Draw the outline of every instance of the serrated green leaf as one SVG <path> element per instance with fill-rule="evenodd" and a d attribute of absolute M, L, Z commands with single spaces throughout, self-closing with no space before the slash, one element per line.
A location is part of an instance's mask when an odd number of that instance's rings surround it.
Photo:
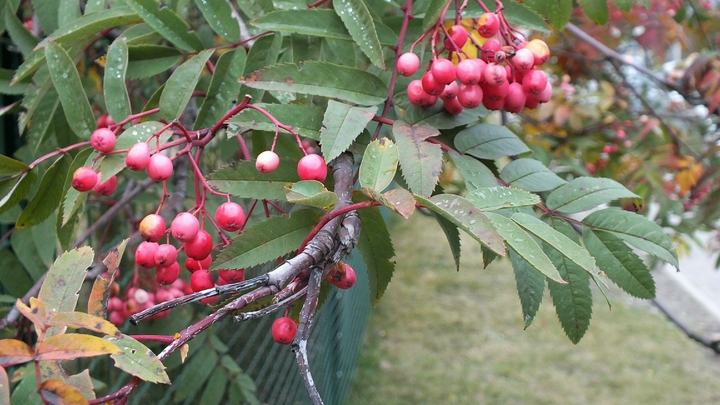
<path fill-rule="evenodd" d="M 467 155 L 462 155 L 452 149 L 447 152 L 464 181 L 467 189 L 471 191 L 475 189 L 486 187 L 493 187 L 498 185 L 497 181 L 492 171 L 480 161 Z"/>
<path fill-rule="evenodd" d="M 124 0 L 144 21 L 164 37 L 178 47 L 186 51 L 199 51 L 203 49 L 202 43 L 197 35 L 193 32 L 189 32 L 190 26 L 176 13 L 167 6 L 158 7 L 158 3 L 154 0 Z"/>
<path fill-rule="evenodd" d="M 381 44 L 372 17 L 368 8 L 362 0 L 333 0 L 333 7 L 335 11 L 340 17 L 355 43 L 359 45 L 361 49 L 374 65 L 385 70 L 384 58 Z"/>
<path fill-rule="evenodd" d="M 223 369 L 221 368 L 216 368 L 210 376 L 206 385 L 200 398 L 199 403 L 205 405 L 219 405 L 224 397 L 226 389 L 228 383 L 228 379 Z"/>
<path fill-rule="evenodd" d="M 34 365 L 34 363 L 20 369 L 20 375 L 22 379 L 15 388 L 12 393 L 11 402 L 12 405 L 43 405 L 45 403 L 38 393 L 37 381 Z"/>
<path fill-rule="evenodd" d="M 153 383 L 170 384 L 170 380 L 165 371 L 165 367 L 150 349 L 140 342 L 127 335 L 123 335 L 119 338 L 112 336 L 108 336 L 104 338 L 119 348 L 122 352 L 110 355 L 114 361 L 115 367 L 141 379 Z"/>
<path fill-rule="evenodd" d="M 0 69 L 0 94 L 17 95 L 21 95 L 25 93 L 28 89 L 30 83 L 17 83 L 11 87 L 10 83 L 15 73 L 13 70 L 5 69 Z"/>
<path fill-rule="evenodd" d="M 624 210 L 609 208 L 593 212 L 583 219 L 582 223 L 594 230 L 601 230 L 610 232 L 639 249 L 654 255 L 678 268 L 679 267 L 677 254 L 671 240 L 663 231 L 661 227 L 643 216 Z"/>
<path fill-rule="evenodd" d="M 357 245 L 357 247 L 362 256 L 367 268 L 370 304 L 374 306 L 379 303 L 393 275 L 395 264 L 391 259 L 395 254 L 391 239 L 385 222 L 378 208 L 372 207 L 356 211 L 363 225 Z"/>
<path fill-rule="evenodd" d="M 288 160 L 282 159 L 277 169 L 270 173 L 262 173 L 257 170 L 253 161 L 241 161 L 234 167 L 220 169 L 210 174 L 207 181 L 209 185 L 219 191 L 243 198 L 278 200 L 285 200 L 285 187 L 300 180 L 297 173 L 297 162 Z"/>
<path fill-rule="evenodd" d="M 4 14 L 3 18 L 5 23 L 6 30 L 13 42 L 18 48 L 24 57 L 27 57 L 37 45 L 39 40 L 23 25 L 9 1 L 4 4 Z"/>
<path fill-rule="evenodd" d="M 218 122 L 230 108 L 234 100 L 237 98 L 240 86 L 237 80 L 243 73 L 246 61 L 246 53 L 244 47 L 239 47 L 231 52 L 227 52 L 220 56 L 215 66 L 215 70 L 204 100 L 199 110 L 194 127 L 195 129 L 208 128 Z"/>
<path fill-rule="evenodd" d="M 68 53 L 57 43 L 50 41 L 45 45 L 45 55 L 48 61 L 49 72 L 63 108 L 68 124 L 75 134 L 82 139 L 89 139 L 92 132 L 95 128 L 95 119 L 87 97 L 74 62 Z"/>
<path fill-rule="evenodd" d="M 165 87 L 159 101 L 160 115 L 168 121 L 178 119 L 182 114 L 194 91 L 207 61 L 213 53 L 213 49 L 200 52 L 195 56 L 177 68 L 166 82 Z"/>
<path fill-rule="evenodd" d="M 258 38 L 248 52 L 245 68 L 243 74 L 246 75 L 259 69 L 276 64 L 281 51 L 283 42 L 282 35 L 277 32 L 273 35 L 269 35 Z M 251 88 L 247 86 L 241 86 L 240 96 L 250 95 L 255 101 L 261 101 L 264 94 L 264 90 Z"/>
<path fill-rule="evenodd" d="M 354 107 L 350 105 L 334 101 L 329 99 L 328 105 L 323 118 L 323 125 L 320 135 L 320 140 L 325 161 L 329 162 L 348 149 L 355 139 L 364 130 L 375 114 L 378 108 L 372 107 Z"/>
<path fill-rule="evenodd" d="M 495 213 L 486 213 L 485 215 L 490 219 L 505 242 L 512 249 L 527 262 L 531 267 L 557 283 L 564 283 L 564 281 L 551 261 L 532 237 L 518 225 L 510 219 Z"/>
<path fill-rule="evenodd" d="M 255 71 L 240 78 L 240 82 L 248 87 L 266 90 L 286 91 L 335 98 L 362 105 L 378 105 L 386 99 L 388 90 L 386 84 L 377 76 L 363 70 L 342 66 L 320 61 L 307 61 L 302 64 L 278 64 Z"/>
<path fill-rule="evenodd" d="M 597 0 L 578 0 L 579 5 L 581 6 L 586 16 L 596 23 L 602 25 L 606 24 L 609 18 L 609 12 L 607 2 L 606 0 L 599 1 Z"/>
<path fill-rule="evenodd" d="M 14 297 L 18 298 L 23 297 L 32 286 L 33 286 L 34 282 L 25 270 L 15 253 L 5 248 L 0 249 L 0 260 L 7 270 L 0 272 L 0 284 L 5 292 L 10 294 Z M 11 304 L 15 304 L 15 300 L 12 300 Z"/>
<path fill-rule="evenodd" d="M 49 217 L 56 209 L 61 199 L 63 192 L 63 184 L 68 170 L 70 166 L 70 157 L 63 156 L 52 164 L 44 174 L 37 191 L 23 211 L 16 223 L 16 227 L 21 229 L 39 224 Z"/>
<path fill-rule="evenodd" d="M 37 94 L 42 98 L 37 104 L 33 103 L 27 114 L 31 115 L 28 125 L 28 138 L 37 143 L 37 149 L 46 140 L 48 135 L 54 131 L 57 124 L 62 125 L 64 129 L 68 125 L 64 113 L 60 107 L 60 101 L 57 92 L 49 79 L 48 81 L 49 88 L 43 95 Z"/>
<path fill-rule="evenodd" d="M 542 301 L 545 285 L 545 278 L 542 273 L 536 271 L 530 263 L 521 256 L 512 248 L 508 248 L 508 256 L 511 261 L 515 277 L 518 294 L 521 304 L 523 314 L 524 326 L 526 328 L 530 326 L 539 308 Z"/>
<path fill-rule="evenodd" d="M 549 7 L 547 14 L 550 21 L 556 28 L 560 30 L 563 29 L 571 17 L 573 2 L 572 0 L 561 0 L 557 1 L 551 1 L 547 2 Z"/>
<path fill-rule="evenodd" d="M 504 7 L 503 11 L 507 19 L 511 24 L 521 26 L 530 29 L 545 32 L 549 32 L 550 30 L 542 17 L 526 6 L 513 0 L 503 0 L 502 3 Z"/>
<path fill-rule="evenodd" d="M 169 69 L 180 61 L 181 57 L 181 53 L 175 48 L 157 45 L 136 45 L 132 46 L 128 46 L 128 65 L 126 75 L 126 79 L 138 79 L 152 76 L 163 72 Z"/>
<path fill-rule="evenodd" d="M 301 204 L 320 208 L 326 210 L 326 211 L 332 209 L 337 203 L 337 194 L 327 190 L 321 182 L 313 180 L 309 180 L 307 181 L 300 181 L 292 184 L 292 186 L 286 189 L 287 192 L 286 197 L 287 201 L 297 204 Z"/>
<path fill-rule="evenodd" d="M 55 242 L 54 222 L 53 218 L 50 218 L 33 228 L 16 229 L 13 233 L 10 240 L 13 251 L 18 257 L 24 268 L 34 281 L 40 279 L 50 266 L 55 258 L 54 255 L 56 249 L 50 248 Z"/>
<path fill-rule="evenodd" d="M 316 140 L 320 140 L 320 131 L 322 127 L 323 115 L 325 111 L 322 107 L 285 104 L 267 104 L 259 103 L 255 105 L 265 110 L 273 116 L 280 122 L 291 127 L 297 133 L 301 136 Z M 262 131 L 275 132 L 276 127 L 265 115 L 253 109 L 248 109 L 243 110 L 232 118 L 227 121 L 229 127 L 228 136 L 235 136 L 241 132 L 251 129 Z"/>
<path fill-rule="evenodd" d="M 604 272 L 612 281 L 629 294 L 639 298 L 648 299 L 655 299 L 655 283 L 649 270 L 642 260 L 619 238 L 608 232 L 586 229 L 583 233 L 583 240 L 590 254 L 594 256 L 599 264 L 600 270 Z"/>
<path fill-rule="evenodd" d="M 86 246 L 63 253 L 56 259 L 48 272 L 39 292 L 38 297 L 46 306 L 48 313 L 70 312 L 74 310 L 78 299 L 78 294 L 88 269 L 93 262 L 94 254 L 92 248 Z M 45 336 L 46 338 L 64 333 L 65 327 L 52 327 L 47 330 Z"/>
<path fill-rule="evenodd" d="M 16 160 L 4 155 L 0 155 L 0 176 L 9 176 L 17 174 L 25 171 L 29 169 L 29 166 L 23 162 Z"/>
<path fill-rule="evenodd" d="M 105 67 L 103 91 L 105 100 L 105 104 L 108 112 L 115 122 L 120 122 L 130 115 L 132 111 L 129 97 L 125 82 L 126 78 L 126 73 L 129 60 L 128 49 L 125 38 L 119 37 L 108 48 Z"/>
<path fill-rule="evenodd" d="M 173 383 L 178 387 L 173 396 L 174 402 L 179 402 L 188 397 L 189 395 L 199 391 L 201 387 L 208 379 L 212 373 L 217 367 L 218 359 L 217 353 L 209 346 L 203 346 L 189 361 L 183 372 Z"/>
<path fill-rule="evenodd" d="M 393 99 L 395 110 L 402 119 L 410 124 L 426 124 L 438 129 L 451 129 L 475 123 L 489 115 L 490 111 L 481 106 L 474 109 L 464 109 L 460 114 L 456 115 L 449 114 L 445 109 L 442 103 L 437 103 L 429 107 L 416 106 L 410 103 L 406 91 L 396 93 Z"/>
<path fill-rule="evenodd" d="M 104 10 L 106 5 L 106 0 L 88 0 L 85 5 L 85 8 L 84 13 L 87 14 L 99 11 Z"/>
<path fill-rule="evenodd" d="M 339 16 L 332 10 L 315 8 L 313 9 L 285 10 L 271 12 L 251 21 L 252 25 L 263 30 L 274 31 L 289 34 L 297 34 L 347 40 L 352 40 L 352 37 L 347 30 Z"/>
<path fill-rule="evenodd" d="M 393 135 L 398 148 L 400 165 L 403 176 L 412 192 L 426 198 L 431 195 L 439 179 L 442 163 L 442 151 L 439 145 L 428 142 L 428 138 L 438 135 L 439 131 L 434 128 L 427 126 L 410 125 L 401 120 L 396 120 L 393 125 Z"/>
<path fill-rule="evenodd" d="M 522 213 L 514 213 L 511 218 L 514 221 L 530 234 L 543 241 L 554 249 L 571 262 L 588 272 L 594 272 L 596 269 L 596 264 L 594 259 L 585 249 L 565 235 L 534 216 Z"/>
<path fill-rule="evenodd" d="M 422 204 L 428 209 L 443 217 L 467 233 L 476 240 L 494 252 L 505 257 L 505 247 L 503 242 L 503 238 L 490 219 L 469 201 L 458 195 L 440 194 L 427 199 L 416 195 L 415 199 Z"/>
<path fill-rule="evenodd" d="M 504 208 L 509 208 L 525 206 L 532 206 L 541 202 L 539 196 L 527 192 L 523 190 L 507 187 L 496 186 L 494 187 L 485 187 L 475 189 L 468 193 L 467 199 L 480 209 L 484 211 L 492 211 Z"/>
<path fill-rule="evenodd" d="M 392 181 L 396 172 L 399 159 L 398 147 L 388 138 L 381 138 L 370 143 L 366 149 L 360 164 L 359 175 L 359 182 L 362 187 L 368 187 L 377 191 L 382 192 Z"/>
<path fill-rule="evenodd" d="M 238 21 L 233 16 L 233 8 L 227 0 L 213 1 L 201 0 L 194 2 L 203 15 L 208 24 L 216 33 L 230 42 L 234 43 L 240 41 L 240 30 Z"/>
<path fill-rule="evenodd" d="M 0 180 L 0 202 L 0 214 L 7 211 L 13 207 L 25 197 L 37 179 L 37 169 L 33 169 L 22 173 L 16 177 L 11 177 Z"/>
<path fill-rule="evenodd" d="M 437 23 L 443 11 L 447 7 L 450 0 L 431 0 L 428 6 L 425 10 L 425 14 L 422 27 L 423 31 L 427 31 L 431 27 Z"/>
<path fill-rule="evenodd" d="M 460 271 L 461 241 L 458 226 L 444 217 L 434 212 L 431 212 L 441 228 L 447 239 L 449 244 L 452 255 L 456 265 L 456 270 Z"/>
<path fill-rule="evenodd" d="M 465 129 L 457 134 L 454 141 L 454 145 L 459 152 L 466 153 L 481 159 L 487 159 L 492 160 L 507 156 L 523 155 L 532 151 L 511 131 L 505 127 L 486 123 L 482 123 Z"/>
<path fill-rule="evenodd" d="M 74 0 L 59 0 L 59 6 L 57 12 L 58 26 L 63 26 L 76 20 L 81 16 L 80 8 L 78 2 Z"/>
<path fill-rule="evenodd" d="M 629 12 L 631 9 L 633 4 L 633 0 L 613 0 L 613 1 L 618 8 L 624 12 Z"/>
<path fill-rule="evenodd" d="M 551 190 L 568 183 L 554 173 L 538 160 L 526 158 L 520 158 L 513 161 L 504 166 L 500 174 L 500 178 L 504 181 L 517 187 L 533 192 L 541 192 Z"/>
<path fill-rule="evenodd" d="M 308 234 L 320 219 L 316 212 L 309 210 L 299 210 L 292 213 L 290 217 L 282 216 L 272 217 L 266 220 L 248 227 L 220 252 L 212 265 L 211 270 L 234 268 L 245 268 L 264 263 L 282 256 L 298 248 Z"/>
<path fill-rule="evenodd" d="M 608 202 L 622 198 L 641 198 L 633 193 L 621 184 L 613 180 L 605 178 L 583 177 L 579 177 L 557 188 L 549 194 L 546 200 L 546 205 L 548 209 L 567 213 L 576 213 L 587 210 Z"/>
<path fill-rule="evenodd" d="M 58 29 L 58 2 L 48 2 L 40 0 L 31 0 L 32 6 L 43 31 L 47 33 L 51 33 Z"/>

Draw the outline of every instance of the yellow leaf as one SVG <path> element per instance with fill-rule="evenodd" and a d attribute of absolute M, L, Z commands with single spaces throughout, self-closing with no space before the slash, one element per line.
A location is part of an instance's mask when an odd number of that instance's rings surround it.
<path fill-rule="evenodd" d="M 55 379 L 50 379 L 43 382 L 40 387 L 40 394 L 50 405 L 87 405 L 88 402 L 77 389 L 62 381 Z"/>

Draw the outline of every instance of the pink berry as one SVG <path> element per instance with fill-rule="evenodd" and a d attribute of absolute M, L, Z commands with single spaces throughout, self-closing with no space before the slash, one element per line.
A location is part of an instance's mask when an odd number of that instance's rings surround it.
<path fill-rule="evenodd" d="M 545 103 L 549 101 L 552 95 L 552 86 L 550 82 L 548 81 L 545 86 L 544 90 L 537 95 L 535 97 L 539 103 Z"/>
<path fill-rule="evenodd" d="M 157 243 L 144 241 L 145 242 L 141 242 L 135 252 L 135 262 L 139 265 L 146 268 L 151 268 L 156 265 L 155 258 L 155 254 L 157 251 L 159 245 Z"/>
<path fill-rule="evenodd" d="M 212 297 L 207 297 L 200 300 L 201 303 L 205 305 L 210 305 L 218 301 L 220 297 L 218 296 L 210 296 Z"/>
<path fill-rule="evenodd" d="M 303 180 L 316 180 L 322 182 L 325 180 L 327 173 L 327 167 L 323 158 L 319 155 L 314 154 L 310 154 L 303 157 L 298 163 L 297 169 L 299 177 Z"/>
<path fill-rule="evenodd" d="M 155 214 L 149 214 L 140 222 L 139 227 L 139 231 L 141 236 L 144 240 L 153 242 L 157 242 L 165 235 L 166 231 L 166 224 L 164 218 L 159 215 Z"/>
<path fill-rule="evenodd" d="M 199 222 L 196 217 L 188 212 L 183 212 L 178 214 L 172 222 L 170 227 L 173 237 L 180 242 L 186 242 L 192 240 L 198 232 L 199 228 Z"/>
<path fill-rule="evenodd" d="M 115 124 L 114 120 L 107 114 L 102 114 L 96 121 L 97 128 L 106 128 L 110 125 L 111 125 Z"/>
<path fill-rule="evenodd" d="M 190 272 L 194 272 L 201 269 L 209 269 L 212 263 L 212 256 L 209 255 L 200 261 L 188 257 L 185 261 L 185 266 Z"/>
<path fill-rule="evenodd" d="M 284 344 L 290 344 L 294 339 L 297 332 L 297 326 L 294 320 L 288 317 L 282 317 L 275 320 L 272 326 L 272 334 L 273 338 L 277 343 Z"/>
<path fill-rule="evenodd" d="M 486 67 L 484 71 L 483 77 L 486 83 L 490 85 L 496 86 L 500 86 L 504 83 L 508 83 L 507 76 L 507 71 L 505 67 L 494 63 L 489 63 Z"/>
<path fill-rule="evenodd" d="M 436 96 L 440 95 L 445 89 L 445 84 L 441 83 L 435 79 L 433 74 L 430 70 L 423 75 L 421 80 L 423 89 L 426 94 Z"/>
<path fill-rule="evenodd" d="M 499 51 L 502 45 L 499 40 L 493 38 L 486 41 L 482 46 L 482 61 L 488 62 L 491 58 L 494 60 L 495 53 Z"/>
<path fill-rule="evenodd" d="M 159 245 L 158 249 L 155 254 L 155 262 L 157 266 L 164 266 L 166 267 L 176 263 L 178 254 L 177 249 L 173 245 L 169 244 L 163 244 Z"/>
<path fill-rule="evenodd" d="M 114 175 L 109 178 L 103 183 L 101 183 L 101 173 L 97 173 L 97 180 L 96 184 L 93 189 L 93 191 L 103 196 L 109 196 L 113 194 L 116 190 L 118 185 L 118 181 L 116 176 Z"/>
<path fill-rule="evenodd" d="M 484 13 L 480 18 L 478 22 L 478 32 L 481 36 L 485 38 L 489 38 L 497 34 L 500 26 L 500 21 L 498 17 L 495 13 Z"/>
<path fill-rule="evenodd" d="M 509 112 L 515 113 L 519 113 L 524 108 L 526 100 L 526 95 L 520 83 L 516 82 L 509 84 L 507 95 L 504 102 L 504 109 Z"/>
<path fill-rule="evenodd" d="M 417 71 L 419 67 L 420 63 L 419 57 L 415 54 L 411 52 L 407 52 L 402 54 L 398 59 L 397 64 L 398 73 L 404 76 L 410 76 L 414 75 Z"/>
<path fill-rule="evenodd" d="M 211 288 L 213 288 L 215 285 L 212 274 L 207 270 L 198 270 L 191 275 L 190 280 L 190 285 L 193 291 L 197 292 Z"/>
<path fill-rule="evenodd" d="M 125 322 L 126 317 L 125 319 L 123 316 L 120 311 L 113 311 L 109 313 L 109 315 L 108 320 L 114 325 L 118 327 L 122 326 Z"/>
<path fill-rule="evenodd" d="M 158 288 L 155 293 L 156 302 L 159 304 L 174 299 L 175 297 L 171 289 L 169 288 Z"/>
<path fill-rule="evenodd" d="M 120 310 L 122 308 L 123 304 L 122 300 L 118 297 L 112 297 L 108 299 L 107 306 L 107 311 L 111 312 Z"/>
<path fill-rule="evenodd" d="M 543 70 L 533 69 L 527 72 L 523 78 L 522 86 L 526 94 L 531 95 L 538 95 L 545 90 L 546 86 L 548 82 L 546 73 Z"/>
<path fill-rule="evenodd" d="M 520 72 L 524 74 L 534 67 L 534 56 L 530 50 L 524 48 L 517 51 L 511 60 L 514 67 Z"/>
<path fill-rule="evenodd" d="M 487 83 L 483 83 L 481 86 L 484 94 L 484 98 L 493 100 L 497 101 L 502 100 L 507 96 L 509 87 L 509 83 L 506 81 L 499 86 L 491 85 Z"/>
<path fill-rule="evenodd" d="M 82 166 L 74 172 L 71 185 L 75 190 L 82 192 L 86 192 L 92 190 L 95 186 L 98 180 L 96 172 L 90 167 Z"/>
<path fill-rule="evenodd" d="M 498 99 L 493 99 L 489 97 L 485 97 L 482 102 L 483 106 L 488 109 L 491 110 L 496 111 L 502 109 L 504 106 L 504 98 Z"/>
<path fill-rule="evenodd" d="M 413 80 L 408 84 L 407 91 L 408 98 L 411 103 L 418 106 L 424 106 L 427 102 L 430 96 L 424 90 L 422 84 L 420 80 Z"/>
<path fill-rule="evenodd" d="M 447 85 L 446 85 L 444 90 L 440 95 L 439 97 L 444 100 L 451 100 L 455 98 L 456 98 L 459 86 L 458 86 L 457 82 L 454 81 Z"/>
<path fill-rule="evenodd" d="M 148 143 L 142 142 L 133 145 L 129 150 L 126 156 L 125 162 L 127 167 L 131 170 L 135 171 L 139 171 L 143 170 L 147 167 L 150 160 L 150 155 Z"/>
<path fill-rule="evenodd" d="M 450 38 L 445 40 L 445 47 L 450 50 L 454 50 L 456 48 L 450 43 L 450 39 L 457 48 L 462 48 L 467 41 L 469 35 L 466 29 L 461 25 L 453 25 L 448 31 Z"/>
<path fill-rule="evenodd" d="M 454 98 L 449 100 L 444 100 L 443 103 L 444 108 L 448 113 L 452 115 L 456 115 L 460 114 L 463 110 L 463 107 L 457 99 L 458 98 Z"/>
<path fill-rule="evenodd" d="M 173 171 L 173 165 L 171 159 L 161 153 L 157 153 L 151 156 L 148 164 L 146 170 L 149 177 L 156 182 L 168 180 L 172 175 Z"/>
<path fill-rule="evenodd" d="M 344 289 L 348 289 L 355 285 L 357 279 L 356 277 L 356 273 L 352 267 L 346 263 L 340 261 L 333 271 L 328 275 L 326 279 L 331 283 L 339 288 Z"/>
<path fill-rule="evenodd" d="M 240 282 L 245 280 L 244 275 L 244 269 L 233 269 L 229 270 L 218 270 L 218 274 L 219 278 L 227 283 L 233 283 Z"/>
<path fill-rule="evenodd" d="M 98 128 L 92 133 L 90 141 L 93 148 L 99 152 L 104 153 L 110 152 L 114 147 L 116 143 L 116 138 L 114 133 L 110 130 L 106 128 Z"/>
<path fill-rule="evenodd" d="M 433 62 L 431 70 L 432 75 L 436 81 L 444 86 L 456 79 L 455 67 L 451 61 L 447 59 L 437 59 Z"/>
<path fill-rule="evenodd" d="M 215 214 L 218 226 L 224 230 L 232 232 L 241 229 L 244 223 L 245 219 L 244 211 L 239 204 L 232 202 L 227 202 L 220 205 L 217 209 Z"/>
<path fill-rule="evenodd" d="M 169 285 L 174 283 L 178 279 L 180 272 L 180 268 L 179 264 L 175 260 L 171 265 L 167 266 L 158 266 L 155 272 L 155 277 L 157 282 L 162 285 Z"/>
<path fill-rule="evenodd" d="M 258 156 L 256 160 L 256 169 L 262 173 L 268 173 L 272 172 L 278 168 L 279 164 L 279 157 L 275 152 L 271 151 L 262 151 Z"/>
<path fill-rule="evenodd" d="M 143 289 L 139 288 L 137 289 L 136 289 L 133 295 L 133 296 L 135 300 L 138 304 L 145 304 L 149 299 L 149 295 L 147 291 Z"/>
<path fill-rule="evenodd" d="M 184 243 L 186 255 L 190 258 L 197 260 L 202 260 L 209 256 L 213 247 L 213 243 L 212 236 L 207 231 L 200 229 L 193 239 Z"/>
<path fill-rule="evenodd" d="M 480 82 L 485 66 L 484 62 L 480 61 L 482 64 L 482 68 L 480 65 L 475 59 L 466 59 L 460 62 L 459 62 L 456 68 L 456 74 L 459 81 L 463 84 L 476 84 Z"/>
<path fill-rule="evenodd" d="M 483 92 L 480 86 L 476 84 L 470 85 L 466 85 L 464 84 L 459 87 L 457 98 L 458 102 L 464 107 L 470 109 L 478 107 L 481 103 L 483 98 Z"/>

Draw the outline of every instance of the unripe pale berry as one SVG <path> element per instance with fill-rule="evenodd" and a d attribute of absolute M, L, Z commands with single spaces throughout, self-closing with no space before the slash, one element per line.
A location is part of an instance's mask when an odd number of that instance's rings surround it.
<path fill-rule="evenodd" d="M 149 214 L 140 222 L 139 227 L 139 231 L 141 236 L 144 240 L 153 242 L 157 242 L 165 235 L 166 231 L 166 224 L 164 218 L 159 215 L 155 214 Z"/>
<path fill-rule="evenodd" d="M 233 269 L 229 270 L 218 270 L 218 274 L 219 278 L 227 283 L 234 283 L 244 281 L 244 269 Z"/>
<path fill-rule="evenodd" d="M 144 241 L 145 242 L 141 242 L 135 252 L 135 262 L 139 265 L 146 268 L 151 268 L 156 265 L 155 258 L 155 254 L 157 251 L 159 245 L 157 243 Z"/>
<path fill-rule="evenodd" d="M 109 178 L 103 183 L 101 183 L 101 173 L 97 173 L 97 180 L 96 184 L 93 189 L 93 191 L 103 196 L 109 196 L 113 194 L 116 190 L 118 185 L 118 181 L 116 176 L 114 175 Z"/>
<path fill-rule="evenodd" d="M 164 181 L 168 179 L 172 176 L 173 170 L 173 165 L 171 160 L 166 156 L 160 153 L 156 153 L 155 155 L 151 156 L 148 164 L 146 169 L 147 171 L 148 177 L 157 182 Z"/>
<path fill-rule="evenodd" d="M 323 158 L 319 155 L 314 154 L 310 154 L 303 157 L 298 163 L 297 169 L 299 177 L 303 180 L 316 180 L 322 182 L 325 180 L 327 173 L 327 167 Z"/>
<path fill-rule="evenodd" d="M 278 168 L 279 164 L 279 157 L 275 152 L 271 151 L 262 151 L 258 156 L 256 160 L 256 169 L 262 173 L 268 173 L 272 172 Z"/>
<path fill-rule="evenodd" d="M 509 112 L 518 113 L 524 108 L 526 100 L 526 95 L 520 83 L 515 82 L 510 84 L 508 88 L 508 92 L 504 102 L 504 109 Z"/>
<path fill-rule="evenodd" d="M 82 166 L 74 172 L 71 185 L 75 190 L 82 192 L 86 192 L 92 190 L 95 186 L 98 180 L 97 173 L 91 168 L 86 166 Z"/>
<path fill-rule="evenodd" d="M 169 285 L 174 283 L 178 279 L 180 272 L 180 268 L 179 264 L 175 260 L 171 265 L 167 266 L 160 266 L 156 268 L 155 275 L 156 281 L 162 285 Z"/>
<path fill-rule="evenodd" d="M 155 262 L 157 266 L 164 266 L 166 267 L 176 263 L 178 254 L 177 249 L 173 245 L 169 244 L 160 244 L 155 254 Z"/>
<path fill-rule="evenodd" d="M 443 105 L 445 109 L 448 113 L 452 115 L 456 115 L 460 114 L 463 110 L 463 107 L 457 99 L 458 98 L 452 98 L 454 99 L 447 100 L 443 100 Z"/>
<path fill-rule="evenodd" d="M 198 292 L 206 289 L 213 288 L 215 284 L 213 277 L 210 271 L 206 270 L 198 270 L 193 273 L 190 278 L 190 286 L 194 292 Z"/>
<path fill-rule="evenodd" d="M 550 51 L 548 45 L 543 41 L 539 39 L 533 39 L 526 44 L 524 48 L 530 50 L 534 57 L 534 65 L 539 66 L 543 64 L 548 60 L 550 55 Z"/>
<path fill-rule="evenodd" d="M 450 100 L 456 98 L 459 86 L 458 86 L 457 82 L 454 81 L 447 85 L 446 85 L 444 90 L 440 95 L 439 97 L 444 100 Z"/>
<path fill-rule="evenodd" d="M 199 261 L 188 257 L 185 261 L 185 268 L 192 272 L 202 269 L 209 269 L 212 263 L 212 256 L 208 255 L 207 257 Z"/>
<path fill-rule="evenodd" d="M 459 87 L 458 92 L 457 99 L 461 106 L 470 109 L 478 107 L 481 103 L 483 98 L 483 92 L 479 84 L 467 85 L 464 84 Z"/>
<path fill-rule="evenodd" d="M 175 239 L 181 242 L 186 242 L 192 240 L 198 232 L 199 228 L 199 222 L 196 217 L 188 212 L 183 212 L 178 214 L 172 222 L 170 227 L 171 233 Z"/>
<path fill-rule="evenodd" d="M 145 169 L 148 165 L 150 158 L 149 145 L 144 142 L 133 144 L 129 150 L 126 156 L 125 162 L 127 167 L 131 170 L 136 171 L 140 171 Z"/>
<path fill-rule="evenodd" d="M 116 138 L 114 133 L 110 130 L 106 128 L 98 128 L 92 133 L 90 141 L 93 148 L 99 152 L 104 153 L 110 152 L 114 147 L 116 143 Z"/>
<path fill-rule="evenodd" d="M 463 84 L 476 84 L 480 82 L 484 68 L 484 62 L 480 61 L 483 63 L 482 69 L 475 59 L 466 59 L 460 62 L 459 62 L 456 68 L 456 74 L 459 81 Z"/>
<path fill-rule="evenodd" d="M 485 38 L 489 38 L 497 34 L 500 26 L 500 21 L 498 16 L 494 13 L 484 13 L 478 21 L 478 32 L 481 36 Z"/>
<path fill-rule="evenodd" d="M 138 304 L 145 304 L 149 299 L 149 295 L 147 291 L 143 289 L 139 288 L 137 289 L 136 289 L 133 295 L 133 296 L 135 300 Z"/>
<path fill-rule="evenodd" d="M 288 317 L 282 317 L 275 320 L 272 326 L 272 334 L 273 338 L 277 343 L 284 344 L 290 344 L 294 340 L 297 330 L 297 326 L 294 320 Z"/>
<path fill-rule="evenodd" d="M 197 260 L 202 260 L 209 256 L 212 250 L 213 242 L 211 235 L 207 231 L 200 229 L 193 239 L 184 243 L 186 255 L 191 258 Z"/>
<path fill-rule="evenodd" d="M 419 57 L 415 54 L 411 52 L 407 52 L 402 54 L 398 59 L 397 64 L 398 73 L 404 76 L 410 76 L 414 75 L 417 71 L 419 67 L 420 63 Z"/>
<path fill-rule="evenodd" d="M 437 96 L 441 94 L 444 90 L 445 84 L 441 83 L 435 79 L 431 71 L 427 71 L 423 76 L 421 80 L 423 91 L 429 95 L 433 95 Z"/>
<path fill-rule="evenodd" d="M 237 231 L 243 226 L 245 219 L 244 211 L 239 204 L 232 202 L 227 202 L 220 205 L 217 209 L 215 215 L 218 226 L 224 230 L 229 231 Z"/>
<path fill-rule="evenodd" d="M 447 59 L 437 59 L 433 62 L 431 70 L 432 74 L 436 81 L 442 84 L 443 86 L 448 84 L 456 79 L 455 67 L 451 61 Z"/>

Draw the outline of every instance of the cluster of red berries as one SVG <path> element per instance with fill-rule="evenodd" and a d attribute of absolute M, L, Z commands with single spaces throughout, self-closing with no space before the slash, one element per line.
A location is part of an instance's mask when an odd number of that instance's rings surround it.
<path fill-rule="evenodd" d="M 123 325 L 126 319 L 133 315 L 153 306 L 186 295 L 188 286 L 182 279 L 178 279 L 167 287 L 157 288 L 154 293 L 141 288 L 132 287 L 128 289 L 126 299 L 117 296 L 118 287 L 114 290 L 116 294 L 109 299 L 107 304 L 108 318 L 110 322 L 117 326 Z M 169 315 L 169 309 L 153 316 L 153 318 L 159 318 Z"/>
<path fill-rule="evenodd" d="M 297 171 L 301 180 L 316 180 L 321 182 L 325 181 L 327 174 L 327 166 L 322 156 L 315 154 L 307 154 L 298 162 Z M 278 168 L 280 161 L 278 155 L 273 151 L 263 151 L 258 156 L 256 160 L 256 169 L 263 173 L 270 173 Z"/>
<path fill-rule="evenodd" d="M 436 104 L 438 97 L 442 99 L 445 110 L 452 115 L 460 114 L 464 108 L 473 109 L 482 104 L 486 109 L 495 110 L 504 109 L 509 112 L 517 113 L 526 108 L 532 109 L 549 100 L 552 94 L 552 87 L 545 72 L 536 68 L 549 60 L 549 48 L 544 41 L 537 39 L 516 44 L 501 44 L 502 36 L 497 34 L 505 19 L 500 19 L 496 13 L 486 13 L 479 19 L 477 29 L 479 35 L 488 40 L 481 46 L 476 42 L 481 58 L 469 58 L 462 49 L 468 41 L 474 41 L 463 25 L 454 25 L 446 32 L 445 47 L 451 56 L 454 52 L 462 58 L 456 66 L 451 60 L 434 56 L 431 64 L 420 80 L 411 81 L 407 89 L 408 99 L 412 104 L 427 107 Z M 403 54 L 398 58 L 397 65 L 398 72 L 405 76 L 411 76 L 416 73 L 420 65 L 419 57 L 411 51 Z"/>

